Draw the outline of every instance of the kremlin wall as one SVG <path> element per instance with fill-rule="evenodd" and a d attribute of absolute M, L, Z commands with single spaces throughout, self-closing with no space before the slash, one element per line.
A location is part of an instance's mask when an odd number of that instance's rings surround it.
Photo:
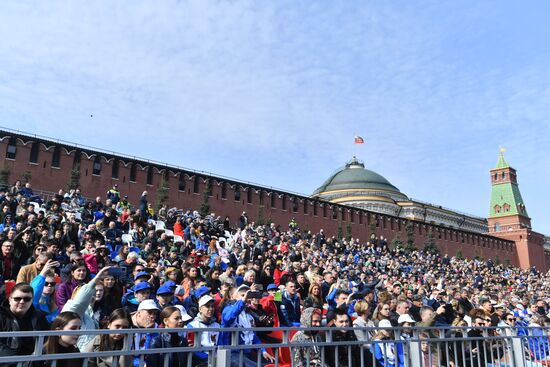
<path fill-rule="evenodd" d="M 441 254 L 460 255 L 466 258 L 480 257 L 527 268 L 533 266 L 540 270 L 550 270 L 550 244 L 547 238 L 531 229 L 531 224 L 517 184 L 516 171 L 507 164 L 501 152 L 497 165 L 490 173 L 492 189 L 490 216 L 487 220 L 409 198 L 382 176 L 366 169 L 363 163 L 354 158 L 329 178 L 311 196 L 307 196 L 211 174 L 47 138 L 10 130 L 0 130 L 0 159 L 3 163 L 0 169 L 9 170 L 9 183 L 30 175 L 33 190 L 56 192 L 67 187 L 73 168 L 79 168 L 80 175 L 79 184 L 84 196 L 91 198 L 97 196 L 105 197 L 108 190 L 116 183 L 122 195 L 128 195 L 130 202 L 137 204 L 143 191 L 149 191 L 149 201 L 154 203 L 159 185 L 167 186 L 169 208 L 198 209 L 204 200 L 204 191 L 210 189 L 209 204 L 212 212 L 222 216 L 229 216 L 234 223 L 245 210 L 251 221 L 268 220 L 285 227 L 294 217 L 301 228 L 316 232 L 323 228 L 327 235 L 337 234 L 367 240 L 373 232 L 391 242 L 397 237 L 404 243 L 412 234 L 416 246 L 422 248 L 431 235 Z"/>

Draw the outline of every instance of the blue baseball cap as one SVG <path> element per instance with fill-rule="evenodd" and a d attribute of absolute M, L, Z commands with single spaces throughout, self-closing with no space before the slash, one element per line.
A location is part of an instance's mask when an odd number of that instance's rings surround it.
<path fill-rule="evenodd" d="M 205 286 L 202 286 L 196 290 L 195 293 L 196 298 L 199 299 L 204 295 L 210 292 L 210 288 L 209 288 Z"/>
<path fill-rule="evenodd" d="M 164 285 L 160 286 L 156 293 L 156 295 L 169 294 L 174 294 L 174 290 L 169 286 L 166 285 L 166 284 L 162 284 Z"/>
<path fill-rule="evenodd" d="M 271 285 L 270 283 L 267 287 L 267 291 L 272 290 L 278 290 L 278 288 L 276 284 L 271 283 Z"/>
<path fill-rule="evenodd" d="M 143 272 L 139 272 L 135 275 L 134 280 L 134 281 L 138 279 L 143 277 L 148 278 L 150 277 L 149 273 L 142 271 Z"/>
<path fill-rule="evenodd" d="M 164 286 L 173 287 L 171 288 L 176 288 L 177 286 L 177 285 L 174 281 L 170 280 L 166 281 L 163 285 Z"/>
<path fill-rule="evenodd" d="M 151 289 L 151 285 L 147 282 L 141 282 L 134 286 L 134 292 L 136 292 L 147 289 Z"/>

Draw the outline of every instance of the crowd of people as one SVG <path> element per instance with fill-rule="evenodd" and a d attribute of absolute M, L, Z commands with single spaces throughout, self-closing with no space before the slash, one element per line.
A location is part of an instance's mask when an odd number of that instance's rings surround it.
<path fill-rule="evenodd" d="M 114 330 L 109 334 L 64 335 L 47 338 L 44 354 L 121 350 L 125 336 L 116 330 L 132 328 L 131 347 L 137 355 L 117 358 L 118 366 L 137 366 L 144 362 L 149 367 L 162 366 L 168 358 L 168 366 L 206 366 L 209 362 L 207 349 L 190 353 L 166 353 L 139 355 L 140 350 L 197 345 L 206 348 L 232 344 L 231 334 L 223 328 L 240 327 L 239 344 L 252 346 L 231 360 L 248 366 L 265 365 L 275 362 L 274 350 L 261 345 L 281 342 L 278 332 L 254 332 L 251 327 L 310 327 L 292 334 L 291 359 L 294 366 L 314 366 L 359 365 L 360 360 L 379 366 L 403 366 L 403 342 L 412 335 L 412 327 L 435 327 L 421 334 L 424 366 L 484 366 L 495 358 L 507 358 L 503 345 L 496 347 L 481 338 L 493 335 L 529 335 L 524 350 L 535 360 L 549 360 L 549 274 L 533 269 L 523 270 L 488 260 L 467 259 L 390 247 L 386 239 L 373 234 L 367 241 L 354 238 L 340 239 L 321 230 L 315 233 L 301 229 L 294 219 L 289 224 L 255 223 L 244 211 L 238 219 L 161 206 L 156 212 L 145 191 L 135 206 L 113 186 L 104 197 L 88 200 L 78 190 L 62 191 L 47 199 L 34 194 L 29 183 L 22 185 L 20 181 L 0 192 L 0 332 L 35 330 Z M 33 354 L 36 340 L 32 337 L 21 338 L 0 334 L 0 356 Z M 459 339 L 474 338 L 471 350 L 438 354 L 432 346 L 440 335 Z M 90 366 L 112 366 L 116 357 L 98 357 L 88 360 Z M 321 350 L 313 345 L 333 341 L 352 342 L 352 346 L 328 345 Z M 57 360 L 57 366 L 75 366 L 83 364 L 80 359 Z M 320 326 L 335 327 L 332 333 L 311 331 Z M 216 330 L 195 334 L 189 329 L 212 328 Z M 165 333 L 162 329 L 181 329 L 175 333 Z M 369 347 L 360 349 L 357 343 L 362 341 Z M 155 328 L 155 333 L 139 331 Z M 353 353 L 345 352 L 345 348 L 354 348 Z"/>

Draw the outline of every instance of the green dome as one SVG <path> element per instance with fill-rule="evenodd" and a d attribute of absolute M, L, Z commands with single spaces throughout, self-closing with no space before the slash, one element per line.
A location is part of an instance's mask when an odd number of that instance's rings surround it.
<path fill-rule="evenodd" d="M 365 168 L 364 164 L 355 157 L 326 180 L 318 189 L 314 191 L 313 196 L 324 196 L 323 193 L 337 190 L 342 191 L 352 190 L 356 191 L 359 190 L 365 193 L 381 194 L 386 193 L 390 196 L 403 200 L 407 200 L 406 195 L 402 194 L 397 187 L 393 185 L 385 178 L 379 174 Z"/>

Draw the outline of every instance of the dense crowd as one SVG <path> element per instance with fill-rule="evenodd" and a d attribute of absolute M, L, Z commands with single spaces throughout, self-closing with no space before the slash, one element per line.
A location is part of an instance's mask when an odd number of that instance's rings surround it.
<path fill-rule="evenodd" d="M 231 336 L 223 328 L 240 327 L 239 343 L 260 346 L 246 351 L 241 358 L 246 366 L 274 362 L 273 350 L 261 348 L 261 344 L 281 342 L 277 332 L 253 332 L 249 327 L 356 327 L 358 329 L 331 333 L 332 341 L 387 341 L 349 353 L 340 352 L 341 346 L 324 347 L 322 362 L 318 348 L 298 347 L 292 349 L 292 365 L 359 365 L 359 357 L 380 366 L 403 366 L 402 344 L 394 341 L 410 338 L 412 326 L 432 326 L 438 328 L 422 334 L 427 349 L 441 330 L 447 337 L 461 338 L 531 333 L 526 349 L 536 360 L 547 360 L 550 353 L 547 333 L 550 295 L 549 276 L 534 269 L 524 270 L 486 260 L 467 259 L 390 247 L 387 240 L 374 234 L 367 240 L 356 238 L 339 239 L 321 230 L 317 233 L 302 230 L 294 219 L 288 224 L 254 223 L 244 211 L 239 218 L 220 217 L 213 213 L 201 216 L 197 211 L 163 207 L 155 211 L 145 191 L 135 206 L 113 186 L 104 197 L 86 201 L 79 190 L 61 191 L 47 199 L 33 193 L 30 183 L 23 185 L 19 181 L 0 193 L 0 299 L 0 331 L 113 329 L 112 334 L 48 337 L 44 353 L 121 350 L 124 337 L 115 330 L 133 328 L 132 349 L 138 350 L 194 345 L 194 334 L 188 328 L 219 328 L 219 332 L 201 332 L 198 346 L 209 347 L 231 344 Z M 478 339 L 468 353 L 426 353 L 424 366 L 486 364 L 488 356 L 503 352 Z M 190 358 L 186 353 L 149 354 L 145 358 L 147 367 L 162 366 L 168 357 L 168 366 L 207 365 L 207 352 L 194 352 Z M 35 338 L 18 338 L 5 334 L 0 337 L 0 356 L 33 354 Z M 292 336 L 292 342 L 321 342 L 327 339 L 324 332 L 299 331 Z M 99 357 L 88 360 L 90 366 L 112 366 L 114 357 Z M 118 364 L 123 366 L 140 365 L 137 357 L 120 357 Z M 58 360 L 57 366 L 81 366 L 82 360 Z M 163 333 L 163 328 L 180 328 L 179 333 Z M 144 328 L 159 328 L 157 333 L 139 332 Z"/>

